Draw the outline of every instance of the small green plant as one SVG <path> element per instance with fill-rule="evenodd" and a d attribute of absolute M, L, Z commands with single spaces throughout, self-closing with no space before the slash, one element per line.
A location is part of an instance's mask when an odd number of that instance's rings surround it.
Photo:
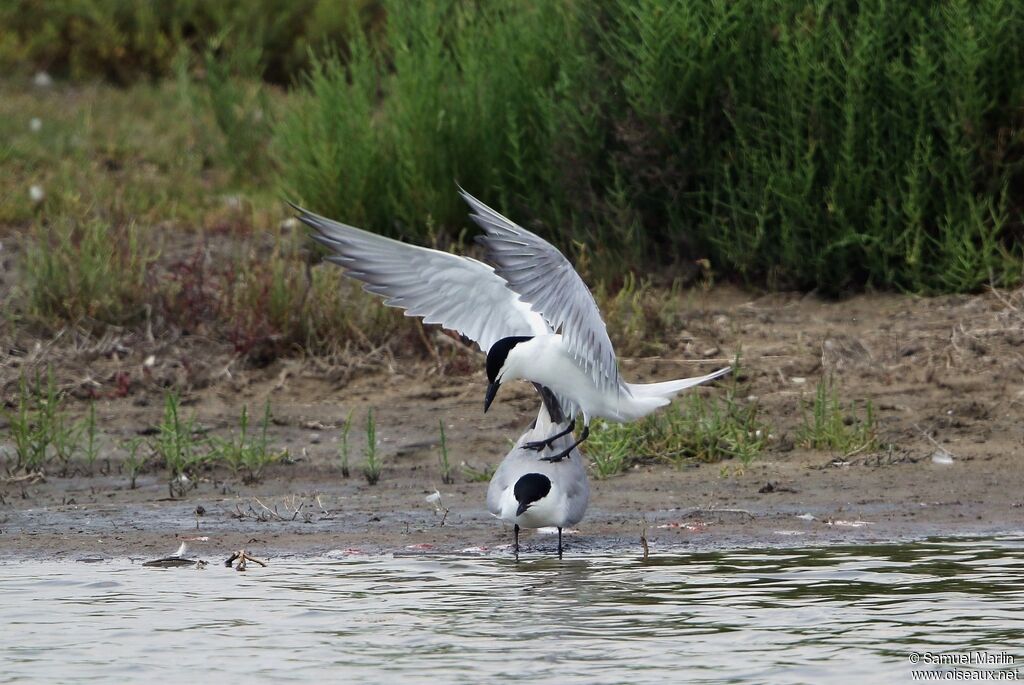
<path fill-rule="evenodd" d="M 181 418 L 180 399 L 174 391 L 166 394 L 162 421 L 157 428 L 157 434 L 151 447 L 155 455 L 162 459 L 167 469 L 170 497 L 183 496 L 194 484 L 195 469 L 204 461 L 204 457 L 197 451 L 197 443 L 194 435 L 197 430 L 194 419 L 185 420 Z"/>
<path fill-rule="evenodd" d="M 854 401 L 844 407 L 833 379 L 830 375 L 820 380 L 817 384 L 813 401 L 809 404 L 801 400 L 801 410 L 803 423 L 798 433 L 797 441 L 801 446 L 812 449 L 834 450 L 848 454 L 873 449 L 877 446 L 876 426 L 873 405 L 869 400 L 864 403 L 864 417 L 859 417 Z"/>
<path fill-rule="evenodd" d="M 224 461 L 235 474 L 242 473 L 243 483 L 255 483 L 261 480 L 265 468 L 285 456 L 285 451 L 270 450 L 267 432 L 271 417 L 270 399 L 265 402 L 263 417 L 259 426 L 259 432 L 255 435 L 249 435 L 249 424 L 248 405 L 243 406 L 240 418 L 238 435 L 226 440 L 212 440 L 209 458 L 211 462 Z"/>
<path fill-rule="evenodd" d="M 493 466 L 486 464 L 479 468 L 463 461 L 460 465 L 460 470 L 465 478 L 470 482 L 487 482 L 493 477 L 495 470 Z"/>
<path fill-rule="evenodd" d="M 129 477 L 129 488 L 135 490 L 137 478 L 145 464 L 146 458 L 140 454 L 140 450 L 145 444 L 144 439 L 134 439 L 125 442 L 123 446 L 128 453 L 123 463 Z"/>
<path fill-rule="evenodd" d="M 442 483 L 451 485 L 454 481 L 450 464 L 445 431 L 443 421 L 439 420 L 440 442 L 440 452 L 439 457 Z"/>
<path fill-rule="evenodd" d="M 342 475 L 345 479 L 350 477 L 349 444 L 348 438 L 352 423 L 352 416 L 354 410 L 350 410 L 343 424 L 339 445 L 339 456 Z"/>
<path fill-rule="evenodd" d="M 379 481 L 381 474 L 381 464 L 377 454 L 376 435 L 376 426 L 372 407 L 367 413 L 366 436 L 367 439 L 365 456 L 366 460 L 363 470 L 363 474 L 366 480 L 369 485 L 374 485 Z"/>
<path fill-rule="evenodd" d="M 612 424 L 597 420 L 587 442 L 586 453 L 590 461 L 591 467 L 596 477 L 602 479 L 624 472 L 632 462 L 631 456 L 638 440 L 637 434 L 633 431 L 619 429 L 619 424 Z"/>
<path fill-rule="evenodd" d="M 625 355 L 640 354 L 658 354 L 664 350 L 664 346 L 654 342 L 662 337 L 661 333 L 670 325 L 678 310 L 679 292 L 675 286 L 667 291 L 654 289 L 649 281 L 637 279 L 630 271 L 622 279 L 621 286 L 616 290 L 603 281 L 598 284 L 595 295 L 611 336 L 616 342 L 616 350 Z"/>
<path fill-rule="evenodd" d="M 52 371 L 48 369 L 45 385 L 38 371 L 31 383 L 24 374 L 20 379 L 16 405 L 13 411 L 3 411 L 11 440 L 14 444 L 14 463 L 12 471 L 37 472 L 44 471 L 49 462 L 55 458 L 61 462 L 62 470 L 66 472 L 74 450 L 75 429 L 70 426 L 64 411 L 64 396 L 56 387 Z"/>
<path fill-rule="evenodd" d="M 81 427 L 85 440 L 82 452 L 85 462 L 87 473 L 93 475 L 95 463 L 99 455 L 99 448 L 97 442 L 97 430 L 95 406 L 95 402 L 90 402 L 88 412 Z"/>

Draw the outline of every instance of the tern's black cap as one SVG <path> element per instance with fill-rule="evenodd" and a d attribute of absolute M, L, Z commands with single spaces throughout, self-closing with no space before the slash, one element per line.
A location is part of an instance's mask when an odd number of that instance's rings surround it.
<path fill-rule="evenodd" d="M 520 515 L 529 508 L 530 505 L 546 496 L 550 492 L 551 486 L 551 481 L 547 476 L 537 473 L 530 473 L 521 477 L 516 483 L 513 490 L 515 498 L 520 503 L 516 515 Z"/>
<path fill-rule="evenodd" d="M 511 349 L 518 344 L 532 339 L 532 336 L 510 336 L 499 340 L 494 343 L 488 351 L 486 363 L 487 376 L 489 382 L 493 382 L 504 364 Z"/>

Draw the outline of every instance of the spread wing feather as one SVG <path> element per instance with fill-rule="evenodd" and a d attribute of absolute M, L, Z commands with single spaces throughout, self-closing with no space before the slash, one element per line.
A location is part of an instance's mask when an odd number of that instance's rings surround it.
<path fill-rule="evenodd" d="M 551 332 L 542 316 L 531 310 L 490 266 L 471 258 L 404 243 L 337 222 L 292 205 L 301 221 L 313 229 L 312 237 L 333 252 L 327 259 L 343 268 L 347 275 L 364 283 L 364 290 L 384 297 L 386 305 L 405 309 L 407 316 L 422 317 L 425 323 L 432 323 L 457 332 L 476 342 L 485 353 L 495 341 L 508 336 L 539 335 Z"/>
<path fill-rule="evenodd" d="M 496 267 L 496 272 L 519 297 L 546 320 L 551 329 L 562 334 L 570 353 L 592 377 L 599 388 L 629 393 L 619 377 L 614 350 L 598 307 L 590 291 L 563 254 L 550 243 L 506 218 L 460 188 L 461 195 L 471 208 L 471 217 L 486 233 L 481 239 Z"/>

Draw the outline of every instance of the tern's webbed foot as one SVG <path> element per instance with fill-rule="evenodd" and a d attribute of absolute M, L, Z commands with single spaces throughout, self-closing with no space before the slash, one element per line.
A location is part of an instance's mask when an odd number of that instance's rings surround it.
<path fill-rule="evenodd" d="M 567 435 L 573 431 L 575 427 L 575 419 L 569 422 L 565 429 L 554 434 L 543 440 L 527 442 L 523 444 L 523 448 L 538 451 L 542 451 L 551 447 L 555 441 Z"/>
<path fill-rule="evenodd" d="M 558 463 L 564 459 L 571 458 L 571 455 L 563 452 L 557 454 L 546 457 L 539 458 L 542 461 L 553 463 Z"/>
<path fill-rule="evenodd" d="M 572 451 L 585 441 L 589 435 L 589 426 L 585 425 L 580 438 L 567 448 L 551 456 L 541 458 L 542 461 L 546 461 L 554 463 L 561 461 L 562 459 L 570 456 Z"/>

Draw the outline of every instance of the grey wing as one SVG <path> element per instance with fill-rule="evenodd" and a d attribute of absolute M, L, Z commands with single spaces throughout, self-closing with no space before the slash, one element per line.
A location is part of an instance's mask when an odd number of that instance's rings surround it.
<path fill-rule="evenodd" d="M 486 352 L 495 341 L 508 336 L 546 334 L 549 330 L 542 316 L 530 310 L 491 267 L 475 259 L 404 243 L 337 222 L 292 205 L 301 221 L 315 230 L 311 237 L 334 252 L 327 259 L 343 268 L 348 276 L 363 282 L 365 291 L 384 296 L 386 305 L 405 309 L 408 316 L 422 317 L 425 323 L 439 324 L 472 339 Z"/>
<path fill-rule="evenodd" d="M 486 499 L 486 505 L 489 512 L 495 516 L 500 516 L 501 510 L 501 498 L 502 494 L 511 483 L 512 474 L 511 464 L 506 457 L 494 473 L 489 484 Z"/>
<path fill-rule="evenodd" d="M 586 472 L 582 465 L 582 456 L 578 449 L 572 452 L 569 461 L 581 466 L 567 488 L 567 496 L 569 504 L 569 509 L 566 521 L 571 525 L 578 523 L 584 517 L 589 501 L 590 490 Z"/>
<path fill-rule="evenodd" d="M 564 490 L 568 501 L 567 524 L 573 525 L 579 522 L 584 517 L 589 501 L 590 491 L 586 468 L 580 450 L 576 447 L 568 457 L 556 463 L 550 464 L 548 474 L 552 479 L 557 479 Z M 553 452 L 559 451 L 568 447 L 576 437 L 571 434 L 561 438 L 553 444 L 551 448 Z"/>
<path fill-rule="evenodd" d="M 482 240 L 496 266 L 496 272 L 521 299 L 542 316 L 553 330 L 561 333 L 570 353 L 592 377 L 599 388 L 627 392 L 620 379 L 613 347 L 596 303 L 590 291 L 563 254 L 547 241 L 511 221 L 460 188 L 460 193 L 471 208 L 471 217 L 486 233 Z"/>

